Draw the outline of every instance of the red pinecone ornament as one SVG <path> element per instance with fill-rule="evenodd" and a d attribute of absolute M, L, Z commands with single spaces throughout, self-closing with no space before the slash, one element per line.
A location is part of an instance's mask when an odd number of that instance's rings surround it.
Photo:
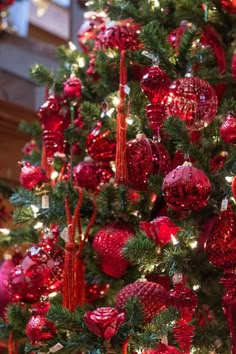
<path fill-rule="evenodd" d="M 211 186 L 210 182 L 208 178 L 203 171 L 192 166 L 192 164 L 186 161 L 183 165 L 179 166 L 173 170 L 165 177 L 163 182 L 162 189 L 167 205 L 172 208 L 179 211 L 189 211 L 198 210 L 202 208 L 206 205 L 211 193 Z"/>
<path fill-rule="evenodd" d="M 127 156 L 128 178 L 128 182 L 131 188 L 142 191 L 148 189 L 148 177 L 152 174 L 156 174 L 164 176 L 170 171 L 171 167 L 171 160 L 168 152 L 163 145 L 145 137 L 142 136 L 128 142 L 127 143 Z"/>
<path fill-rule="evenodd" d="M 56 333 L 56 328 L 53 322 L 47 320 L 45 316 L 43 315 L 33 315 L 30 319 L 26 326 L 26 327 L 25 331 L 27 336 L 30 340 L 33 343 L 37 343 L 35 342 L 47 340 L 53 338 Z"/>
<path fill-rule="evenodd" d="M 167 304 L 168 296 L 168 292 L 162 285 L 151 282 L 143 282 L 137 281 L 137 282 L 129 284 L 120 290 L 116 298 L 116 307 L 120 312 L 124 310 L 125 305 L 127 301 L 130 297 L 138 297 L 141 304 L 143 308 L 144 318 L 144 322 L 146 323 L 150 322 L 155 315 L 166 308 Z"/>
<path fill-rule="evenodd" d="M 221 5 L 223 9 L 230 13 L 235 14 L 236 14 L 236 0 L 221 0 Z"/>
<path fill-rule="evenodd" d="M 27 161 L 22 163 L 21 171 L 20 176 L 20 182 L 24 188 L 30 190 L 39 185 L 47 181 L 47 177 L 45 171 L 42 170 L 41 167 L 32 165 L 28 162 Z"/>
<path fill-rule="evenodd" d="M 236 116 L 235 112 L 231 111 L 226 114 L 225 119 L 223 123 L 220 128 L 220 135 L 223 141 L 227 143 L 232 145 L 236 144 Z"/>
<path fill-rule="evenodd" d="M 64 90 L 63 90 L 65 97 L 72 99 L 77 98 L 75 99 L 80 99 L 81 97 L 81 83 L 80 79 L 73 75 L 69 78 L 68 78 L 64 84 Z"/>
<path fill-rule="evenodd" d="M 117 222 L 113 222 L 103 227 L 96 235 L 93 241 L 93 247 L 96 251 L 100 261 L 100 266 L 103 272 L 115 278 L 120 278 L 125 274 L 127 266 L 130 264 L 128 260 L 126 260 L 122 254 L 122 249 L 125 245 L 128 240 L 134 235 L 134 231 L 128 224 L 124 223 Z"/>

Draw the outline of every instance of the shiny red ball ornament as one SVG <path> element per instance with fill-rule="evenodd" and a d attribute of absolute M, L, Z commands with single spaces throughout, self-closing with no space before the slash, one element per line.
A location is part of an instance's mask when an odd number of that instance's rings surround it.
<path fill-rule="evenodd" d="M 94 42 L 97 38 L 98 34 L 101 30 L 105 29 L 105 21 L 104 17 L 100 16 L 98 16 L 94 14 L 89 18 L 84 20 L 79 28 L 77 35 L 78 39 L 78 42 L 84 52 L 88 52 L 90 47 L 89 43 Z"/>
<path fill-rule="evenodd" d="M 89 133 L 86 140 L 86 146 L 88 153 L 94 160 L 107 162 L 116 160 L 115 159 L 116 149 L 116 140 L 114 134 L 108 129 L 104 129 L 101 121 L 97 121 L 95 126 Z"/>
<path fill-rule="evenodd" d="M 151 321 L 155 315 L 159 313 L 166 308 L 167 304 L 168 294 L 167 290 L 159 284 L 144 281 L 144 282 L 137 281 L 137 282 L 129 284 L 120 290 L 116 298 L 116 308 L 120 311 L 124 311 L 125 305 L 128 299 L 132 297 L 138 297 L 143 309 L 144 318 L 144 322 L 147 323 Z"/>
<path fill-rule="evenodd" d="M 134 28 L 125 25 L 121 26 L 116 25 L 106 29 L 103 33 L 101 33 L 98 39 L 99 44 L 102 50 L 104 48 L 116 49 L 115 48 L 121 51 L 124 50 L 130 49 L 131 50 L 136 50 L 138 47 L 137 34 Z"/>
<path fill-rule="evenodd" d="M 114 336 L 117 332 L 120 327 L 125 320 L 125 315 L 124 313 L 120 313 L 115 309 L 111 307 L 102 307 L 92 311 L 87 311 L 84 316 L 84 320 L 89 330 L 97 336 L 106 340 L 107 340 Z"/>
<path fill-rule="evenodd" d="M 179 211 L 195 211 L 201 209 L 206 205 L 211 193 L 211 186 L 210 182 L 208 178 L 203 171 L 195 167 L 190 163 L 186 161 L 183 165 L 179 166 L 173 170 L 165 177 L 163 182 L 162 189 L 167 205 L 172 208 Z"/>
<path fill-rule="evenodd" d="M 33 315 L 30 319 L 26 326 L 25 331 L 25 332 L 27 336 L 30 340 L 31 342 L 36 344 L 39 341 L 44 341 L 53 338 L 56 333 L 57 330 L 53 322 L 49 321 L 44 315 Z"/>
<path fill-rule="evenodd" d="M 151 349 L 147 351 L 144 351 L 146 352 L 142 354 L 180 354 L 180 352 L 174 347 L 161 343 L 161 345 L 160 343 L 156 349 Z"/>
<path fill-rule="evenodd" d="M 216 267 L 221 268 L 225 270 L 234 272 L 236 265 L 236 260 L 235 256 L 236 248 L 236 240 L 235 236 L 236 230 L 236 216 L 229 205 L 227 209 L 220 212 L 220 213 L 216 220 L 206 241 L 205 246 L 209 261 Z"/>
<path fill-rule="evenodd" d="M 10 273 L 14 268 L 14 264 L 11 259 L 7 259 L 3 261 L 0 267 L 0 317 L 4 318 L 4 315 L 6 308 L 10 301 L 10 297 L 9 292 L 7 287 L 8 283 L 8 278 Z"/>
<path fill-rule="evenodd" d="M 224 10 L 232 14 L 236 14 L 236 0 L 221 0 L 221 5 Z"/>
<path fill-rule="evenodd" d="M 20 182 L 24 188 L 30 190 L 37 186 L 38 186 L 47 181 L 47 177 L 45 171 L 40 168 L 42 167 L 32 165 L 30 162 L 26 161 L 21 164 L 22 165 L 20 175 Z"/>
<path fill-rule="evenodd" d="M 128 182 L 129 186 L 134 189 L 142 191 L 148 189 L 148 177 L 152 174 L 156 174 L 164 176 L 170 171 L 171 167 L 171 160 L 168 152 L 163 145 L 159 143 L 145 137 L 141 136 L 127 142 L 127 152 Z"/>
<path fill-rule="evenodd" d="M 145 73 L 141 81 L 141 88 L 144 93 L 150 102 L 153 104 L 161 102 L 165 95 L 167 94 L 171 81 L 167 74 L 158 66 L 154 65 Z"/>
<path fill-rule="evenodd" d="M 127 242 L 135 233 L 133 229 L 126 223 L 117 222 L 113 222 L 105 226 L 99 230 L 95 237 L 93 241 L 93 247 L 97 254 L 99 259 L 100 265 L 102 271 L 110 276 L 115 278 L 119 278 L 124 275 L 129 264 L 129 261 L 125 259 L 122 253 L 123 248 Z"/>
<path fill-rule="evenodd" d="M 96 191 L 101 181 L 100 167 L 99 166 L 95 161 L 91 160 L 86 160 L 79 163 L 75 166 L 74 165 L 73 171 L 74 183 L 79 186 L 83 188 L 85 188 L 92 191 Z"/>
<path fill-rule="evenodd" d="M 80 79 L 73 75 L 69 78 L 68 78 L 64 84 L 64 88 L 63 90 L 64 96 L 70 99 L 80 99 L 81 97 L 81 83 Z"/>
<path fill-rule="evenodd" d="M 222 139 L 224 142 L 232 145 L 236 144 L 236 113 L 232 111 L 231 111 L 226 114 L 225 119 L 223 123 L 220 128 L 220 135 Z"/>
<path fill-rule="evenodd" d="M 185 121 L 187 129 L 190 131 L 195 130 L 202 129 L 208 125 L 213 119 L 217 111 L 218 107 L 218 100 L 215 92 L 213 88 L 205 81 L 198 77 L 186 76 L 186 77 L 179 79 L 175 81 L 170 85 L 168 94 L 166 96 L 163 101 L 166 105 L 170 115 Z"/>
<path fill-rule="evenodd" d="M 47 157 L 53 156 L 55 152 L 63 152 L 65 147 L 64 134 L 65 129 L 69 127 L 70 121 L 70 111 L 68 103 L 64 98 L 50 96 L 43 105 L 39 108 L 38 113 L 42 127 L 42 139 L 45 145 L 46 149 L 46 153 Z"/>

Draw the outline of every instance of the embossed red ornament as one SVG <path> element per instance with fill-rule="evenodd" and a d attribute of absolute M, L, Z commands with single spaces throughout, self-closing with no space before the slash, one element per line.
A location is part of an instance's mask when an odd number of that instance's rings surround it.
<path fill-rule="evenodd" d="M 235 112 L 231 111 L 226 114 L 225 119 L 223 123 L 220 128 L 220 135 L 223 141 L 227 143 L 232 145 L 236 144 L 236 116 Z"/>
<path fill-rule="evenodd" d="M 112 49 L 116 48 L 120 50 L 120 51 L 129 49 L 132 50 L 136 50 L 138 46 L 137 35 L 137 34 L 134 28 L 123 25 L 119 26 L 120 25 L 116 25 L 108 28 L 98 36 L 98 40 L 99 44 L 102 49 L 106 48 L 110 48 Z"/>

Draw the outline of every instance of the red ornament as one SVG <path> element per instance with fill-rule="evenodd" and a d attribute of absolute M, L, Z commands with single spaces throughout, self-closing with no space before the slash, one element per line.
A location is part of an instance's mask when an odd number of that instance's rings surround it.
<path fill-rule="evenodd" d="M 107 162 L 116 160 L 115 159 L 116 149 L 116 142 L 115 137 L 111 131 L 109 129 L 107 130 L 102 127 L 102 123 L 101 121 L 97 121 L 95 126 L 90 132 L 87 137 L 86 141 L 86 145 L 88 152 L 88 153 L 94 160 Z"/>
<path fill-rule="evenodd" d="M 135 50 L 138 48 L 137 33 L 134 28 L 125 25 L 121 26 L 116 25 L 108 28 L 98 36 L 98 41 L 101 48 L 101 49 L 105 48 L 109 48 L 113 49 L 116 48 L 120 50 L 120 51 L 129 49 L 131 50 Z"/>
<path fill-rule="evenodd" d="M 110 166 L 111 165 L 107 162 L 101 162 L 99 165 L 99 172 L 101 180 L 101 184 L 103 183 L 107 183 L 114 175 L 114 173 Z"/>
<path fill-rule="evenodd" d="M 148 123 L 151 127 L 153 131 L 153 135 L 158 137 L 158 136 L 160 133 L 160 129 L 162 126 L 165 119 L 168 118 L 168 111 L 166 105 L 162 103 L 156 103 L 154 104 L 148 104 L 145 109 L 147 117 L 148 117 Z"/>
<path fill-rule="evenodd" d="M 85 188 L 92 191 L 96 191 L 101 181 L 100 167 L 99 166 L 95 161 L 91 160 L 85 160 L 85 161 L 78 163 L 73 169 L 74 183 L 79 186 L 83 188 Z"/>
<path fill-rule="evenodd" d="M 220 135 L 223 141 L 227 143 L 232 145 L 236 144 L 236 116 L 235 112 L 231 111 L 226 114 L 225 119 L 223 123 L 220 128 Z"/>
<path fill-rule="evenodd" d="M 180 352 L 174 347 L 167 345 L 160 343 L 162 344 L 159 344 L 157 348 L 153 350 L 151 349 L 147 351 L 144 351 L 146 352 L 142 354 L 180 354 Z"/>
<path fill-rule="evenodd" d="M 162 216 L 154 219 L 153 221 L 149 222 L 144 222 L 144 221 L 140 223 L 140 227 L 146 232 L 147 236 L 153 240 L 156 244 L 164 245 L 172 241 L 172 237 L 175 237 L 178 232 L 180 228 L 172 222 L 170 218 L 166 216 Z"/>
<path fill-rule="evenodd" d="M 68 102 L 60 97 L 56 97 L 50 96 L 44 104 L 39 108 L 38 113 L 42 126 L 42 138 L 44 143 L 46 147 L 46 151 L 47 157 L 53 156 L 55 152 L 63 152 L 65 144 L 64 137 L 64 130 L 69 127 L 70 121 L 70 112 Z"/>
<path fill-rule="evenodd" d="M 11 271 L 14 267 L 14 263 L 11 260 L 5 259 L 1 265 L 0 270 L 0 317 L 3 317 L 6 307 L 10 301 L 10 297 L 9 292 L 7 288 L 8 280 L 9 275 Z"/>
<path fill-rule="evenodd" d="M 208 83 L 201 79 L 197 77 L 188 76 L 177 80 L 173 82 L 170 86 L 168 93 L 164 99 L 164 103 L 166 104 L 169 111 L 169 115 L 174 115 L 172 116 L 177 117 L 186 122 L 187 129 L 191 131 L 194 130 L 202 129 L 208 125 L 213 119 L 217 111 L 218 107 L 218 100 L 216 94 L 214 90 Z"/>
<path fill-rule="evenodd" d="M 231 67 L 231 72 L 234 79 L 235 81 L 236 79 L 236 53 L 235 51 L 232 58 Z"/>
<path fill-rule="evenodd" d="M 234 176 L 232 182 L 231 187 L 233 196 L 236 201 L 236 176 Z"/>
<path fill-rule="evenodd" d="M 47 320 L 45 316 L 43 315 L 33 315 L 30 319 L 26 326 L 26 327 L 25 331 L 27 336 L 30 340 L 31 342 L 36 344 L 39 341 L 49 340 L 49 339 L 53 338 L 56 333 L 56 328 L 53 322 Z"/>
<path fill-rule="evenodd" d="M 221 0 L 221 5 L 223 9 L 230 13 L 235 14 L 236 14 L 236 1 L 234 0 Z"/>
<path fill-rule="evenodd" d="M 141 81 L 141 88 L 144 93 L 152 104 L 160 103 L 166 94 L 167 94 L 171 81 L 167 74 L 158 66 L 156 65 L 151 67 L 150 68 L 147 72 L 146 72 Z"/>
<path fill-rule="evenodd" d="M 222 152 L 217 156 L 213 157 L 210 161 L 210 172 L 213 174 L 217 172 L 220 168 L 222 168 L 226 160 L 227 156 L 227 152 Z"/>
<path fill-rule="evenodd" d="M 96 251 L 100 261 L 100 265 L 103 272 L 115 278 L 119 278 L 124 275 L 129 264 L 130 264 L 128 260 L 126 260 L 122 254 L 122 249 L 130 238 L 134 235 L 134 231 L 128 224 L 124 223 L 117 222 L 113 222 L 103 227 L 96 235 L 93 241 L 93 247 Z"/>
<path fill-rule="evenodd" d="M 115 309 L 111 307 L 102 307 L 92 311 L 87 311 L 84 317 L 84 320 L 89 330 L 97 336 L 107 340 L 114 336 L 117 332 L 120 327 L 125 320 L 125 315 L 124 313 L 120 313 Z"/>
<path fill-rule="evenodd" d="M 32 165 L 27 161 L 22 163 L 21 171 L 20 176 L 20 182 L 24 188 L 30 190 L 39 185 L 47 181 L 47 177 L 45 171 L 42 170 L 41 167 Z"/>
<path fill-rule="evenodd" d="M 171 160 L 168 152 L 163 145 L 145 137 L 142 136 L 128 142 L 127 143 L 127 156 L 128 178 L 128 182 L 131 188 L 138 190 L 148 190 L 148 177 L 152 174 L 166 175 L 170 171 L 171 167 Z"/>
<path fill-rule="evenodd" d="M 172 164 L 172 168 L 174 169 L 179 166 L 184 164 L 184 162 L 189 162 L 194 163 L 195 160 L 190 156 L 186 157 L 187 156 L 180 151 L 181 150 L 176 150 L 176 151 L 173 157 Z"/>
<path fill-rule="evenodd" d="M 93 45 L 94 42 L 97 38 L 99 32 L 105 28 L 105 21 L 104 17 L 98 16 L 94 14 L 91 18 L 85 19 L 79 29 L 77 34 L 78 38 L 78 42 L 84 52 L 88 52 L 89 50 L 90 45 L 89 44 Z"/>
<path fill-rule="evenodd" d="M 166 308 L 168 292 L 164 287 L 158 284 L 151 282 L 143 282 L 137 281 L 137 282 L 129 284 L 120 290 L 116 298 L 116 308 L 120 311 L 124 311 L 125 304 L 130 297 L 138 297 L 141 304 L 143 308 L 144 318 L 144 322 L 146 323 L 150 322 L 155 315 L 159 313 Z"/>
<path fill-rule="evenodd" d="M 70 99 L 80 99 L 81 97 L 81 82 L 79 78 L 77 78 L 73 73 L 72 76 L 66 80 L 66 81 L 64 84 L 64 91 L 63 89 L 64 96 Z"/>
<path fill-rule="evenodd" d="M 191 28 L 191 24 L 187 22 L 189 21 L 184 20 L 182 22 L 181 20 L 180 26 L 172 31 L 168 36 L 168 40 L 171 45 L 173 49 L 175 49 L 178 54 L 178 49 L 180 45 L 182 38 L 182 37 L 186 30 L 190 29 Z"/>
<path fill-rule="evenodd" d="M 209 180 L 202 170 L 193 167 L 191 163 L 185 162 L 184 164 L 171 171 L 164 179 L 162 189 L 167 205 L 172 208 L 179 211 L 191 211 L 198 210 L 202 208 L 206 205 L 211 193 L 211 185 Z"/>
<path fill-rule="evenodd" d="M 86 284 L 86 303 L 92 303 L 95 301 L 104 297 L 110 286 L 109 284 Z"/>

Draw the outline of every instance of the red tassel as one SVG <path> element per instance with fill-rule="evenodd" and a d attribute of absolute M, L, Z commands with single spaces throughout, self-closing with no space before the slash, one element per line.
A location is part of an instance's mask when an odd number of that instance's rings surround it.
<path fill-rule="evenodd" d="M 120 79 L 119 94 L 120 102 L 117 107 L 117 125 L 116 138 L 117 142 L 116 151 L 116 172 L 115 179 L 118 184 L 127 184 L 128 176 L 126 160 L 126 133 L 127 125 L 126 120 L 127 112 L 125 102 L 126 93 L 125 92 L 125 86 L 127 82 L 127 68 L 125 64 L 125 57 L 126 51 L 122 49 L 120 60 Z"/>

